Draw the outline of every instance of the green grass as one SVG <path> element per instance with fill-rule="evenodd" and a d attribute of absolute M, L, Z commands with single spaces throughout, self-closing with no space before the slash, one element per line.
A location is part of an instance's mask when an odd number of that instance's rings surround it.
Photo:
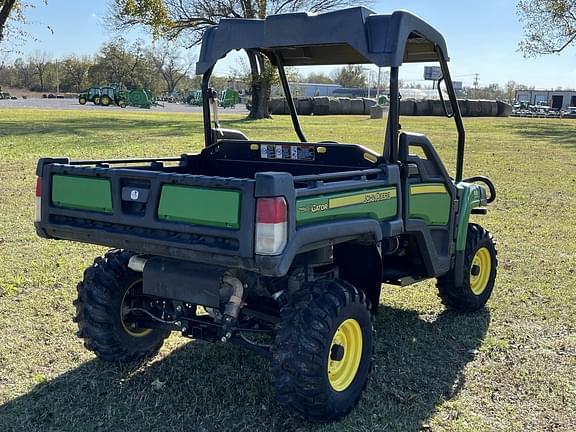
<path fill-rule="evenodd" d="M 475 218 L 492 231 L 498 242 L 500 266 L 494 294 L 486 310 L 469 316 L 444 311 L 432 282 L 402 289 L 384 286 L 377 323 L 376 364 L 359 406 L 339 424 L 312 425 L 289 416 L 272 399 L 266 361 L 238 348 L 183 340 L 174 334 L 157 357 L 140 366 L 106 365 L 84 349 L 71 321 L 76 284 L 94 257 L 104 252 L 103 247 L 37 239 L 33 227 L 35 161 L 42 156 L 81 158 L 175 155 L 200 149 L 202 141 L 201 117 L 191 114 L 18 110 L 0 110 L 0 425 L 0 431 L 172 431 L 279 431 L 575 431 L 576 427 L 576 124 L 575 120 L 467 119 L 466 175 L 485 174 L 493 179 L 500 195 L 487 216 Z M 384 124 L 361 117 L 310 117 L 302 120 L 311 140 L 328 139 L 358 143 L 380 150 Z M 448 119 L 408 118 L 402 120 L 403 129 L 427 133 L 452 169 L 454 157 L 454 127 Z M 244 130 L 251 137 L 294 140 L 287 117 L 255 122 L 227 116 L 225 124 Z"/>

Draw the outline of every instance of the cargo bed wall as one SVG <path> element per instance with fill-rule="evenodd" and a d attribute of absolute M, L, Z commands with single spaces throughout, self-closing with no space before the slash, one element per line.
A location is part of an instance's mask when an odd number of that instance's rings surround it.
<path fill-rule="evenodd" d="M 41 222 L 37 224 L 39 234 L 46 237 L 81 241 L 113 247 L 129 248 L 144 253 L 158 253 L 159 248 L 168 256 L 188 256 L 191 260 L 196 253 L 216 252 L 220 255 L 229 256 L 232 261 L 249 257 L 253 255 L 254 203 L 254 180 L 200 176 L 135 169 L 117 168 L 112 169 L 88 166 L 73 166 L 65 164 L 44 164 L 41 170 L 42 186 Z"/>

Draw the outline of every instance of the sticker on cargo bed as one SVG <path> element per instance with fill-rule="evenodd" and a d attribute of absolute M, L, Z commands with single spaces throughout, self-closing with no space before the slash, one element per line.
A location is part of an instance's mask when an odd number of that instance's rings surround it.
<path fill-rule="evenodd" d="M 314 146 L 304 146 L 285 144 L 260 144 L 260 157 L 263 159 L 295 160 L 306 161 L 314 161 L 315 157 Z"/>
<path fill-rule="evenodd" d="M 391 199 L 396 198 L 396 189 L 390 189 L 388 190 L 382 190 L 347 196 L 337 197 L 327 199 L 324 201 L 317 202 L 303 206 L 298 207 L 298 211 L 302 212 L 313 213 L 321 212 L 333 209 L 356 205 L 366 204 L 384 201 Z"/>

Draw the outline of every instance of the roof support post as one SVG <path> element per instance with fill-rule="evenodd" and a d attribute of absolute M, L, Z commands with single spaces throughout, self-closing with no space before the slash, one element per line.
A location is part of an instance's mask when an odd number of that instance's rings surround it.
<path fill-rule="evenodd" d="M 399 85 L 399 67 L 392 67 L 390 73 L 390 104 L 388 116 L 386 134 L 383 155 L 385 160 L 392 163 L 396 162 L 398 158 L 398 144 L 399 122 L 399 108 L 400 104 Z"/>
<path fill-rule="evenodd" d="M 202 91 L 203 117 L 205 147 L 212 145 L 213 138 L 211 122 L 210 104 L 211 92 L 209 85 L 209 81 L 213 70 L 213 66 L 203 74 L 201 87 Z"/>
<path fill-rule="evenodd" d="M 462 118 L 461 113 L 451 78 L 447 62 L 443 53 L 439 47 L 437 47 L 438 56 L 443 75 L 444 80 L 449 98 L 451 103 L 453 115 L 458 134 L 456 169 L 455 183 L 461 182 L 463 176 L 464 155 L 465 149 L 465 131 Z"/>
<path fill-rule="evenodd" d="M 298 117 L 296 109 L 287 78 L 285 72 L 284 67 L 280 60 L 279 56 L 275 55 L 277 67 L 280 79 L 289 109 L 294 129 L 298 137 L 301 142 L 308 142 L 301 128 Z"/>

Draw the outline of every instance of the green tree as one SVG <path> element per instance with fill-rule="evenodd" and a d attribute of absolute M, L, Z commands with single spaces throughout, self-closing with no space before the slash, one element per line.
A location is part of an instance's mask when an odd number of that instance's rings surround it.
<path fill-rule="evenodd" d="M 340 85 L 347 88 L 365 88 L 367 85 L 366 78 L 363 71 L 363 67 L 360 65 L 347 65 L 336 70 L 333 77 L 335 82 Z"/>
<path fill-rule="evenodd" d="M 61 69 L 63 72 L 61 80 L 61 88 L 66 91 L 74 91 L 79 92 L 89 86 L 88 79 L 88 74 L 91 67 L 93 66 L 94 62 L 90 57 L 79 57 L 72 55 L 64 59 L 61 65 Z"/>
<path fill-rule="evenodd" d="M 268 15 L 301 11 L 322 12 L 358 3 L 351 0 L 232 0 L 216 1 L 194 0 L 113 0 L 109 21 L 114 28 L 125 29 L 140 25 L 150 30 L 155 37 L 184 38 L 189 46 L 196 45 L 201 39 L 204 30 L 210 26 L 217 24 L 221 18 L 264 18 Z M 250 68 L 252 99 L 250 118 L 263 118 L 269 116 L 269 100 L 275 73 L 268 59 L 261 53 L 251 50 L 247 52 Z"/>
<path fill-rule="evenodd" d="M 329 76 L 323 73 L 311 73 L 306 76 L 305 81 L 305 82 L 309 83 L 324 84 L 332 84 L 335 82 Z"/>
<path fill-rule="evenodd" d="M 521 22 L 523 23 L 525 32 L 523 40 L 519 44 L 520 50 L 527 56 L 558 53 L 565 49 L 576 41 L 576 0 L 520 0 L 517 7 Z"/>
<path fill-rule="evenodd" d="M 118 83 L 122 83 L 129 88 L 142 87 L 146 87 L 150 88 L 153 81 L 150 75 L 153 75 L 151 61 L 147 57 L 145 48 L 142 41 L 137 41 L 130 45 L 124 38 L 118 38 L 104 45 L 96 56 L 95 63 L 89 70 L 89 75 L 94 84 L 104 84 L 113 82 Z"/>

